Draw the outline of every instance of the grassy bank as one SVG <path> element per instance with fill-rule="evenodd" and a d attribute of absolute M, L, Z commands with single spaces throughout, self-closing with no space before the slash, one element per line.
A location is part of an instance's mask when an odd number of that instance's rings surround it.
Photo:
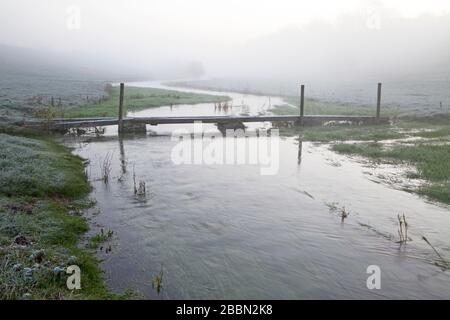
<path fill-rule="evenodd" d="M 409 173 L 411 178 L 420 178 L 426 180 L 427 184 L 414 191 L 444 203 L 450 204 L 450 145 L 446 144 L 436 145 L 421 142 L 406 146 L 400 144 L 389 147 L 379 143 L 347 144 L 339 144 L 333 145 L 332 149 L 340 153 L 363 156 L 378 161 L 389 163 L 396 163 L 414 165 L 418 172 Z"/>
<path fill-rule="evenodd" d="M 183 92 L 173 90 L 169 90 L 150 88 L 126 87 L 124 99 L 125 111 L 137 111 L 149 108 L 172 105 L 189 104 L 210 103 L 228 101 L 230 97 Z M 91 102 L 76 107 L 68 108 L 63 112 L 65 117 L 117 117 L 118 113 L 119 93 L 119 87 L 106 86 L 107 97 L 103 99 L 92 100 Z"/>
<path fill-rule="evenodd" d="M 84 166 L 81 158 L 72 155 L 70 151 L 49 139 L 36 137 L 22 132 L 9 133 L 0 133 L 0 299 L 64 299 L 68 298 L 83 299 L 113 298 L 104 285 L 102 275 L 93 253 L 77 245 L 81 235 L 88 230 L 88 224 L 81 211 L 91 205 L 86 197 L 90 189 L 84 174 Z M 67 276 L 64 269 L 70 265 L 78 265 L 81 270 L 81 290 L 69 291 L 66 286 Z"/>

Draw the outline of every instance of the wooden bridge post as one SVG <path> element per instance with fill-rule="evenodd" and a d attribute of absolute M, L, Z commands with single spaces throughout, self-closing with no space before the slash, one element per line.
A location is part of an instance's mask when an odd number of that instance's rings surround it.
<path fill-rule="evenodd" d="M 378 83 L 377 100 L 377 105 L 376 116 L 377 122 L 380 118 L 381 108 L 381 95 L 382 83 Z"/>
<path fill-rule="evenodd" d="M 305 86 L 303 85 L 301 85 L 300 103 L 300 124 L 303 125 L 304 111 L 304 96 Z"/>
<path fill-rule="evenodd" d="M 124 83 L 120 83 L 120 89 L 119 106 L 118 125 L 118 132 L 121 133 L 123 132 L 123 110 L 124 92 Z"/>

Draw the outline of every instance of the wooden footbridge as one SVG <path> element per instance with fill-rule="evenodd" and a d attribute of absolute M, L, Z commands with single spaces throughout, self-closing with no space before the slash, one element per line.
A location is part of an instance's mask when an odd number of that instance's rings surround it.
<path fill-rule="evenodd" d="M 225 116 L 168 116 L 146 117 L 123 117 L 124 84 L 120 83 L 119 107 L 118 118 L 109 117 L 107 118 L 63 118 L 45 122 L 41 121 L 31 122 L 27 124 L 31 126 L 40 125 L 47 125 L 50 130 L 66 130 L 72 128 L 78 128 L 99 127 L 117 125 L 120 132 L 126 132 L 128 127 L 132 129 L 138 127 L 145 129 L 145 125 L 178 124 L 185 124 L 198 122 L 207 123 L 213 123 L 223 128 L 233 127 L 234 126 L 238 127 L 244 125 L 242 123 L 255 122 L 293 123 L 301 125 L 320 125 L 327 122 L 362 124 L 380 124 L 389 122 L 389 118 L 380 116 L 381 96 L 381 83 L 378 84 L 378 94 L 376 116 L 353 116 L 331 115 L 304 115 L 304 85 L 301 86 L 300 107 L 300 115 L 274 115 L 240 116 L 235 115 Z"/>

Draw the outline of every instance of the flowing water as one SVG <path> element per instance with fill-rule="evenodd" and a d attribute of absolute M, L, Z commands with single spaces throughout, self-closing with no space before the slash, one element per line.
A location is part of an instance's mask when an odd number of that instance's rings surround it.
<path fill-rule="evenodd" d="M 94 227 L 114 230 L 111 253 L 99 252 L 109 285 L 117 291 L 133 288 L 145 297 L 153 299 L 265 299 L 404 298 L 448 298 L 450 294 L 450 271 L 444 271 L 437 265 L 439 258 L 421 238 L 424 234 L 443 256 L 450 258 L 450 212 L 448 207 L 426 202 L 423 198 L 390 187 L 374 178 L 381 172 L 395 172 L 402 169 L 387 167 L 376 168 L 351 158 L 333 153 L 327 145 L 301 142 L 295 137 L 279 137 L 279 172 L 274 175 L 261 175 L 261 167 L 257 165 L 175 165 L 171 159 L 172 150 L 177 143 L 169 135 L 174 129 L 182 127 L 192 131 L 192 125 L 162 125 L 155 127 L 148 126 L 153 132 L 146 135 L 119 139 L 114 128 L 108 128 L 104 137 L 86 140 L 70 139 L 66 143 L 76 148 L 74 152 L 91 161 L 88 170 L 97 204 L 91 219 Z M 228 112 L 258 114 L 280 100 L 274 98 L 219 92 L 232 97 L 234 108 Z M 196 115 L 219 114 L 212 103 L 156 108 L 130 114 L 135 116 L 164 115 Z M 368 277 L 367 268 L 375 264 L 381 268 L 381 290 L 368 290 L 366 283 Z M 397 213 L 407 216 L 409 242 L 405 245 L 399 245 Z M 112 156 L 112 170 L 109 185 L 100 180 L 100 164 L 108 154 Z M 146 183 L 146 196 L 135 196 L 133 177 Z M 162 275 L 162 289 L 159 293 L 152 285 L 153 277 Z M 165 87 L 155 82 L 131 84 L 140 86 Z M 339 215 L 343 207 L 349 215 L 343 222 Z M 214 126 L 209 124 L 204 130 L 214 130 Z M 252 124 L 261 127 L 269 124 Z"/>

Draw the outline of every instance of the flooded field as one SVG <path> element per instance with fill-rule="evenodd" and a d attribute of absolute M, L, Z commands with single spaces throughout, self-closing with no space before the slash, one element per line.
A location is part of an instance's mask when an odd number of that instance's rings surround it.
<path fill-rule="evenodd" d="M 162 125 L 157 127 L 149 126 L 147 135 L 119 138 L 115 128 L 107 128 L 105 136 L 97 138 L 68 138 L 65 144 L 75 147 L 75 153 L 89 160 L 88 173 L 93 189 L 92 197 L 98 202 L 90 217 L 96 233 L 101 228 L 114 231 L 113 240 L 98 250 L 109 286 L 118 292 L 130 288 L 150 299 L 263 299 L 410 298 L 447 298 L 450 294 L 450 273 L 438 267 L 443 262 L 421 237 L 425 235 L 444 257 L 450 257 L 450 216 L 448 206 L 430 203 L 416 195 L 392 188 L 376 178 L 403 170 L 391 166 L 373 167 L 359 161 L 330 151 L 328 145 L 299 141 L 298 137 L 279 137 L 279 170 L 277 174 L 262 176 L 259 165 L 175 165 L 170 156 L 176 143 L 169 134 L 180 127 L 192 132 L 192 125 Z M 212 104 L 169 106 L 129 114 L 133 116 L 167 115 L 260 114 L 282 100 L 274 97 L 245 95 L 231 92 L 219 92 L 231 97 L 233 108 L 219 110 Z M 369 290 L 366 285 L 368 266 L 378 265 L 381 270 L 381 290 Z M 405 214 L 408 222 L 408 237 L 412 240 L 403 245 L 399 243 L 397 214 Z M 112 158 L 109 183 L 105 184 L 101 178 L 102 164 L 107 156 Z M 145 194 L 135 195 L 135 182 L 145 182 Z M 136 86 L 165 87 L 155 82 L 126 84 Z M 270 124 L 253 124 L 247 129 L 268 128 Z M 161 279 L 162 287 L 154 287 L 155 278 Z M 204 130 L 216 130 L 214 125 L 204 125 Z M 104 253 L 109 244 L 112 250 Z"/>

